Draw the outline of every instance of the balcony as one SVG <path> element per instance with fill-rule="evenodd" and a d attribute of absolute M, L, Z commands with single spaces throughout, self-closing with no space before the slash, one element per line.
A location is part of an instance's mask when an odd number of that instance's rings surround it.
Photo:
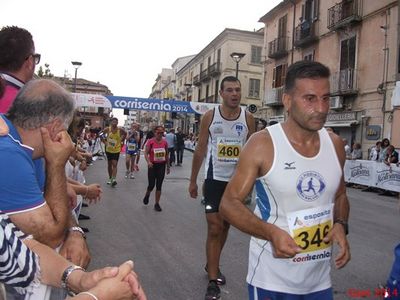
<path fill-rule="evenodd" d="M 200 76 L 200 80 L 201 82 L 205 82 L 209 81 L 211 77 L 209 71 L 209 69 L 204 69 L 206 70 L 201 71 Z"/>
<path fill-rule="evenodd" d="M 306 47 L 315 42 L 319 39 L 316 33 L 316 22 L 307 21 L 303 21 L 302 23 L 295 28 L 295 35 L 294 46 L 300 48 Z"/>
<path fill-rule="evenodd" d="M 360 22 L 362 19 L 362 9 L 361 0 L 351 0 L 353 1 L 346 0 L 348 1 L 343 1 L 328 9 L 328 23 L 327 28 L 330 30 L 336 30 L 352 24 Z"/>
<path fill-rule="evenodd" d="M 350 95 L 354 95 L 358 93 L 356 75 L 356 70 L 351 68 L 347 68 L 331 74 L 330 81 L 331 92 L 331 96 Z"/>
<path fill-rule="evenodd" d="M 279 37 L 274 40 L 270 42 L 269 41 L 268 53 L 268 57 L 274 59 L 278 59 L 287 55 L 288 53 L 288 37 Z"/>
<path fill-rule="evenodd" d="M 221 71 L 220 70 L 220 62 L 217 62 L 213 64 L 208 68 L 210 76 L 212 77 L 216 77 L 220 75 Z"/>
<path fill-rule="evenodd" d="M 265 104 L 268 106 L 279 106 L 283 105 L 282 101 L 283 91 L 284 86 L 278 88 L 274 88 L 268 91 L 265 96 Z"/>
<path fill-rule="evenodd" d="M 200 76 L 201 75 L 197 75 L 193 77 L 193 85 L 198 86 L 200 86 L 201 85 Z"/>

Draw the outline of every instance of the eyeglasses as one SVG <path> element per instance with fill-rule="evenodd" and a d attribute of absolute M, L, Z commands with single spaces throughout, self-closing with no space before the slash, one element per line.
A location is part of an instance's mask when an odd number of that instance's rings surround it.
<path fill-rule="evenodd" d="M 164 134 L 163 130 L 162 132 L 158 131 L 160 132 L 156 132 L 156 134 Z"/>
<path fill-rule="evenodd" d="M 33 58 L 36 66 L 37 65 L 40 63 L 41 56 L 42 55 L 38 53 L 34 53 L 27 56 L 29 57 L 26 57 L 26 61 L 31 55 Z"/>

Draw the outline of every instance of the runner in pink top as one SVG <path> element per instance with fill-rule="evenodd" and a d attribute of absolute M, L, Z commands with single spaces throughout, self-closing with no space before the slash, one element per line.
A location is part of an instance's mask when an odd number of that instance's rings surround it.
<path fill-rule="evenodd" d="M 144 196 L 143 202 L 146 206 L 149 202 L 149 198 L 150 194 L 156 185 L 155 203 L 154 208 L 158 212 L 163 211 L 162 210 L 159 204 L 161 195 L 161 189 L 165 174 L 166 171 L 168 175 L 170 171 L 168 149 L 168 144 L 163 137 L 164 131 L 164 127 L 158 126 L 154 129 L 155 133 L 155 137 L 149 140 L 146 145 L 145 152 L 145 158 L 148 164 L 148 185 L 145 197 Z"/>

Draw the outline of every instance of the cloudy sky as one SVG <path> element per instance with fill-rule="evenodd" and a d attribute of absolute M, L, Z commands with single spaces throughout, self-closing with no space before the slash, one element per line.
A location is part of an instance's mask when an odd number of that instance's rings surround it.
<path fill-rule="evenodd" d="M 226 28 L 249 30 L 259 29 L 264 25 L 257 20 L 282 0 L 185 0 L 149 0 L 145 1 L 123 0 L 72 0 L 66 1 L 44 0 L 0 0 L 0 27 L 14 25 L 28 29 L 32 33 L 36 46 L 36 51 L 42 55 L 41 65 L 48 63 L 53 74 L 62 77 L 65 73 L 72 77 L 75 71 L 70 61 L 79 61 L 83 63 L 78 72 L 78 77 L 93 81 L 97 81 L 108 86 L 114 95 L 147 98 L 158 74 L 164 68 L 170 68 L 176 58 L 197 53 Z"/>

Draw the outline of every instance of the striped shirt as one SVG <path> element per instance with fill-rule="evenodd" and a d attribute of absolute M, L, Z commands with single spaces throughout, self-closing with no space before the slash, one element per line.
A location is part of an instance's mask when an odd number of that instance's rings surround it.
<path fill-rule="evenodd" d="M 39 272 L 38 257 L 21 241 L 28 236 L 26 235 L 16 227 L 6 215 L 0 213 L 0 226 L 1 224 L 0 237 L 1 244 L 0 251 L 0 281 L 6 285 L 13 287 L 18 293 L 23 294 L 28 293 L 32 287 L 39 283 Z"/>

